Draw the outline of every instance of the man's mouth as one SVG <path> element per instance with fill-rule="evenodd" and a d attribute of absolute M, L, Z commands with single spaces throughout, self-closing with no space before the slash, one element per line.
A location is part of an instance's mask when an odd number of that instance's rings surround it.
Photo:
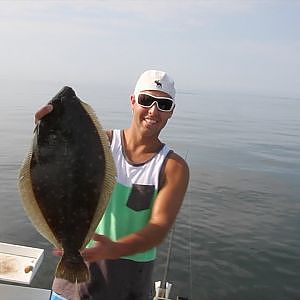
<path fill-rule="evenodd" d="M 150 125 L 156 125 L 154 124 L 158 123 L 158 121 L 153 119 L 145 118 L 146 123 Z"/>

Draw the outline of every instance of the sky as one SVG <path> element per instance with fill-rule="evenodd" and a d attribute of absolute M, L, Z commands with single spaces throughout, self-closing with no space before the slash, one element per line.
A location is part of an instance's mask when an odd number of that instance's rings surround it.
<path fill-rule="evenodd" d="M 186 92 L 207 90 L 264 93 L 278 96 L 300 97 L 300 0 L 220 0 L 192 1 L 188 0 L 114 1 L 26 1 L 0 1 L 0 82 L 5 80 L 26 81 L 57 81 L 80 82 L 90 84 L 100 83 L 105 86 L 133 89 L 134 84 L 140 73 L 147 69 L 159 69 L 167 71 L 174 79 L 178 91 Z"/>

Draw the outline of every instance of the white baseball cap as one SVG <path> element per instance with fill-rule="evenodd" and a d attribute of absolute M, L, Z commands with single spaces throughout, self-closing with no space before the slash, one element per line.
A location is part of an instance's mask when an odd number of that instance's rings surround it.
<path fill-rule="evenodd" d="M 157 70 L 148 70 L 143 73 L 142 73 L 137 82 L 135 87 L 134 94 L 134 95 L 138 95 L 140 92 L 148 90 L 155 90 L 164 92 L 170 95 L 175 102 L 175 95 L 176 91 L 174 85 L 174 81 L 166 72 Z"/>

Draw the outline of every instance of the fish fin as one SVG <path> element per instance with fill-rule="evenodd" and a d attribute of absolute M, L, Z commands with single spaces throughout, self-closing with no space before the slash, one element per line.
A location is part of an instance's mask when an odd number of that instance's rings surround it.
<path fill-rule="evenodd" d="M 77 283 L 89 281 L 90 277 L 89 270 L 81 255 L 78 253 L 71 256 L 67 256 L 66 254 L 63 255 L 57 266 L 57 267 L 55 275 L 57 278 L 61 278 L 66 280 L 72 283 L 79 282 Z"/>
<path fill-rule="evenodd" d="M 103 129 L 97 116 L 95 112 L 90 105 L 82 101 L 81 100 L 81 105 L 86 111 L 92 120 L 93 123 L 96 128 L 99 135 L 102 146 L 104 151 L 105 161 L 105 169 L 104 180 L 98 206 L 95 211 L 93 219 L 92 219 L 90 228 L 88 233 L 81 247 L 84 248 L 90 240 L 96 229 L 103 215 L 108 202 L 112 191 L 116 182 L 117 173 L 113 157 L 111 152 L 109 139 L 106 133 Z"/>
<path fill-rule="evenodd" d="M 37 201 L 35 201 L 35 197 L 32 185 L 30 170 L 31 161 L 33 154 L 31 145 L 31 149 L 28 154 L 25 158 L 19 171 L 18 180 L 18 188 L 22 203 L 25 211 L 32 223 L 38 231 L 43 236 L 53 244 L 57 248 L 61 248 L 60 244 L 57 240 L 50 228 L 38 205 Z"/>

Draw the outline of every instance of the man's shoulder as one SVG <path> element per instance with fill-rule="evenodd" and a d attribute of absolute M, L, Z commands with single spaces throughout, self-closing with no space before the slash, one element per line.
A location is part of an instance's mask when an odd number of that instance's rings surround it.
<path fill-rule="evenodd" d="M 189 167 L 185 159 L 177 153 L 173 151 L 171 151 L 168 156 L 167 159 L 165 168 L 165 172 L 169 172 L 167 171 L 173 172 L 180 169 L 185 173 L 186 171 L 188 174 L 189 170 Z"/>
<path fill-rule="evenodd" d="M 107 130 L 107 128 L 105 131 L 110 142 L 112 141 L 113 130 L 111 129 Z"/>
<path fill-rule="evenodd" d="M 112 142 L 113 134 L 114 131 L 119 130 L 121 129 L 106 129 L 105 131 L 109 140 L 110 144 Z"/>
<path fill-rule="evenodd" d="M 167 187 L 167 186 L 172 188 L 177 187 L 182 187 L 187 186 L 189 179 L 189 167 L 185 159 L 175 152 L 171 152 L 167 157 L 166 162 L 163 169 L 162 170 L 161 175 L 160 186 L 163 187 Z"/>
<path fill-rule="evenodd" d="M 168 156 L 168 159 L 173 160 L 187 164 L 186 160 L 180 155 L 174 151 L 172 150 L 171 150 Z"/>

